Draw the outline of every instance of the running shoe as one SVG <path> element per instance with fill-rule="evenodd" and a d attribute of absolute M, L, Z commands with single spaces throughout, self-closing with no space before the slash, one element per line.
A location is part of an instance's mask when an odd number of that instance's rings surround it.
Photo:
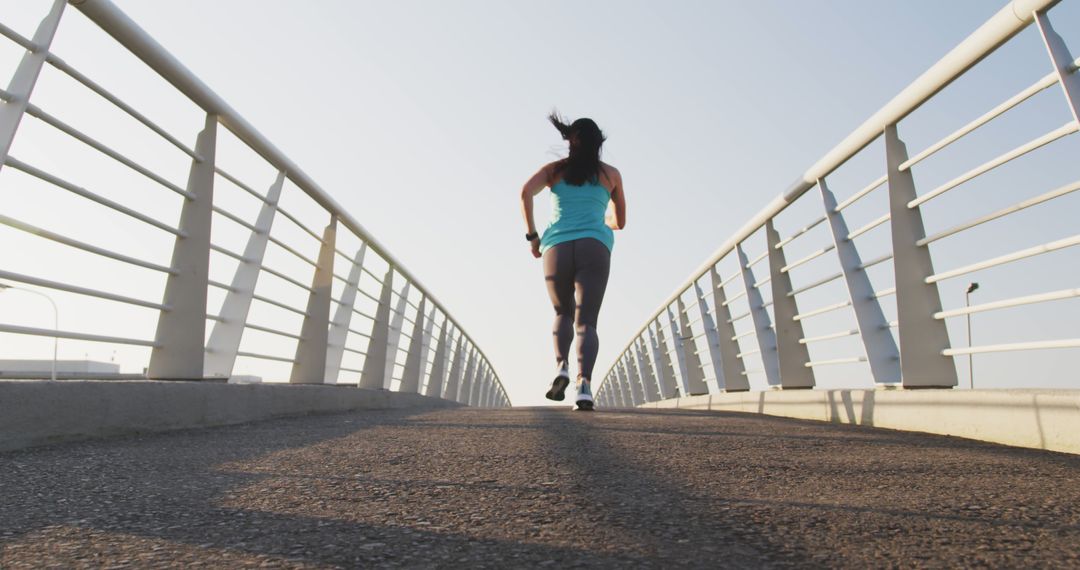
<path fill-rule="evenodd" d="M 547 399 L 555 401 L 563 401 L 565 398 L 565 391 L 570 382 L 566 364 L 564 361 L 560 366 L 551 387 L 545 396 Z"/>
<path fill-rule="evenodd" d="M 582 411 L 592 411 L 594 408 L 594 402 L 591 394 L 590 381 L 587 379 L 579 378 L 577 384 L 578 396 L 577 394 L 576 402 L 577 410 Z"/>

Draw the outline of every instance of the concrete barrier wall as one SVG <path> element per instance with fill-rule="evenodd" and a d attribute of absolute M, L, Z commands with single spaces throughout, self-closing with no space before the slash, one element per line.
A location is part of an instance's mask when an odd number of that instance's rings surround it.
<path fill-rule="evenodd" d="M 0 451 L 77 439 L 188 428 L 228 425 L 285 416 L 370 409 L 414 408 L 418 409 L 456 407 L 461 404 L 415 394 L 359 389 L 354 386 L 257 384 L 247 385 L 201 382 L 109 381 L 29 381 L 1 380 L 0 385 Z"/>
<path fill-rule="evenodd" d="M 948 435 L 1024 447 L 1080 454 L 1080 390 L 798 390 L 730 393 L 687 397 L 645 404 L 640 407 L 744 412 Z"/>

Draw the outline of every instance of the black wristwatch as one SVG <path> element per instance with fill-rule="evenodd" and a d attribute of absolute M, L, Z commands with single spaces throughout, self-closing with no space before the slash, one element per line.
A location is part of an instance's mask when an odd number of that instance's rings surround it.
<path fill-rule="evenodd" d="M 539 236 L 538 232 L 531 232 L 533 233 L 528 233 L 525 235 L 525 239 L 530 242 L 533 240 L 538 238 Z"/>

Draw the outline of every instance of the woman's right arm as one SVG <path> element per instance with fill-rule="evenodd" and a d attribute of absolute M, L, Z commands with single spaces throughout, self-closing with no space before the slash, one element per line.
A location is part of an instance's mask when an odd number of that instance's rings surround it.
<path fill-rule="evenodd" d="M 522 214 L 525 222 L 527 234 L 537 233 L 533 214 L 534 206 L 534 197 L 544 189 L 548 184 L 550 172 L 550 164 L 544 166 L 527 181 L 522 188 L 521 192 Z M 540 244 L 539 238 L 531 240 L 531 246 L 534 257 L 539 258 L 540 254 L 539 248 Z"/>

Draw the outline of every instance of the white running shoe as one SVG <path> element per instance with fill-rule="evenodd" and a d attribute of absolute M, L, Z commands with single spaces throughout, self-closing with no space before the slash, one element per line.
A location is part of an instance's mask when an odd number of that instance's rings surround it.
<path fill-rule="evenodd" d="M 592 411 L 594 408 L 594 402 L 591 393 L 590 381 L 587 379 L 579 378 L 577 384 L 578 396 L 577 394 L 576 402 L 577 410 L 584 411 Z"/>
<path fill-rule="evenodd" d="M 562 361 L 559 365 L 558 371 L 550 389 L 545 395 L 547 399 L 555 401 L 561 401 L 565 399 L 565 391 L 570 382 L 566 361 Z"/>

